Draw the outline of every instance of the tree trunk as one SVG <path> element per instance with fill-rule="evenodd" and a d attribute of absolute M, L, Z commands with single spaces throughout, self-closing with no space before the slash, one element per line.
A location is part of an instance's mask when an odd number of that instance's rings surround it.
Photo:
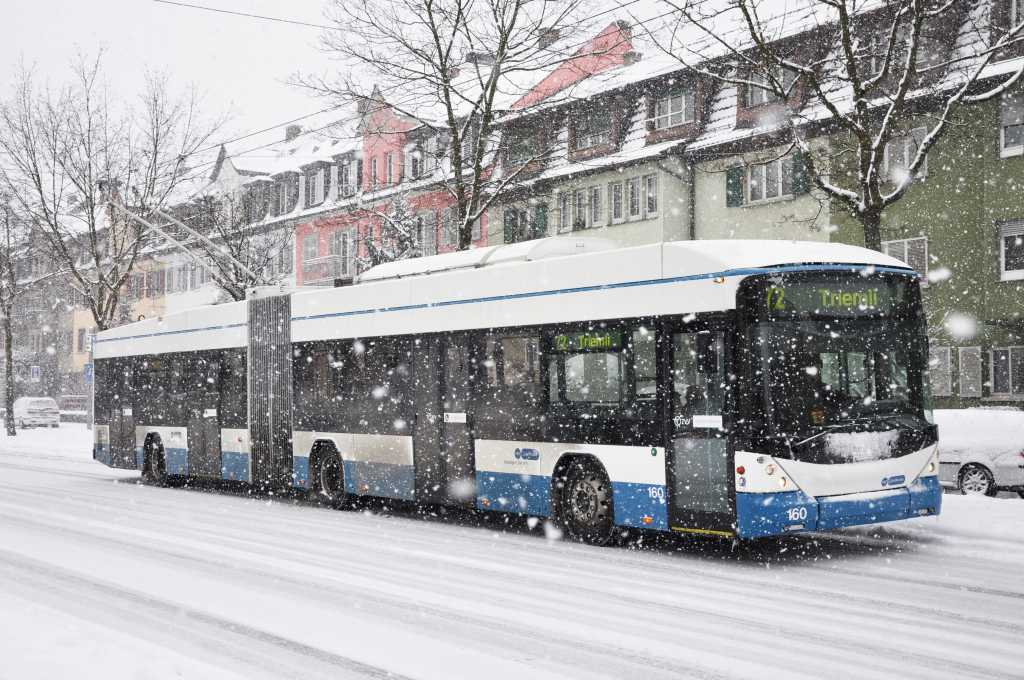
<path fill-rule="evenodd" d="M 7 435 L 12 436 L 16 435 L 13 413 L 13 406 L 15 398 L 15 387 L 13 367 L 13 356 L 11 319 L 9 314 L 4 314 L 3 325 L 5 352 L 5 422 Z"/>
<path fill-rule="evenodd" d="M 881 215 L 880 211 L 870 210 L 866 212 L 860 213 L 857 217 L 862 226 L 864 234 L 865 247 L 881 252 L 882 251 L 881 230 Z"/>

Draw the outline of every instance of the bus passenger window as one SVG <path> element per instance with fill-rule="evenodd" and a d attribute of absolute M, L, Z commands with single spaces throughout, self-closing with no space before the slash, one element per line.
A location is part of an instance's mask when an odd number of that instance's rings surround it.
<path fill-rule="evenodd" d="M 701 333 L 678 333 L 673 335 L 673 384 L 677 427 L 693 427 L 693 416 L 711 415 L 718 416 L 722 413 L 726 383 L 724 368 L 724 333 L 705 332 Z"/>
<path fill-rule="evenodd" d="M 633 332 L 632 341 L 632 351 L 636 398 L 642 400 L 654 400 L 657 395 L 657 377 L 656 352 L 657 338 L 655 330 L 642 327 Z"/>

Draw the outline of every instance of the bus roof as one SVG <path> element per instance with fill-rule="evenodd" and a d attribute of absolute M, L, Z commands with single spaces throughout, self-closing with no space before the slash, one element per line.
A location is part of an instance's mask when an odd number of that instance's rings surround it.
<path fill-rule="evenodd" d="M 303 289 L 291 293 L 291 341 L 408 334 L 722 310 L 734 309 L 738 283 L 750 274 L 827 266 L 874 267 L 914 274 L 907 264 L 879 252 L 842 244 L 770 240 L 706 240 L 667 242 L 619 249 L 605 239 L 554 237 L 517 244 L 494 246 L 380 265 L 365 272 L 356 285 L 335 288 Z M 96 358 L 247 346 L 247 302 L 238 302 L 197 308 L 121 326 L 98 334 L 94 352 Z"/>

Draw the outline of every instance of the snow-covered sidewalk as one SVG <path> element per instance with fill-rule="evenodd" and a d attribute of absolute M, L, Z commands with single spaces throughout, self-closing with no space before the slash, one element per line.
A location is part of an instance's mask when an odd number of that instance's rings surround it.
<path fill-rule="evenodd" d="M 329 677 L 494 678 L 1017 678 L 1024 676 L 1023 635 L 1024 500 L 947 496 L 941 517 L 759 544 L 734 553 L 719 542 L 669 540 L 645 549 L 594 548 L 546 539 L 520 521 L 496 517 L 435 520 L 405 512 L 335 511 L 232 491 L 142 487 L 135 473 L 110 470 L 91 460 L 85 426 L 67 423 L 58 430 L 29 431 L 0 441 L 0 677 L 227 678 Z"/>

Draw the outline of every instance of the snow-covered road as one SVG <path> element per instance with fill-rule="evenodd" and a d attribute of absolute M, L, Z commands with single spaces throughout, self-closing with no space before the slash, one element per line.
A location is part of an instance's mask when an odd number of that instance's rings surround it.
<path fill-rule="evenodd" d="M 1024 678 L 1024 500 L 946 496 L 943 516 L 891 526 L 769 543 L 734 553 L 719 543 L 671 541 L 647 549 L 595 548 L 549 540 L 517 519 L 507 531 L 502 518 L 427 520 L 406 512 L 337 511 L 221 490 L 142 487 L 137 474 L 113 471 L 91 461 L 84 426 L 66 423 L 60 430 L 28 432 L 0 443 L 0 678 L 517 678 L 940 678 Z"/>

